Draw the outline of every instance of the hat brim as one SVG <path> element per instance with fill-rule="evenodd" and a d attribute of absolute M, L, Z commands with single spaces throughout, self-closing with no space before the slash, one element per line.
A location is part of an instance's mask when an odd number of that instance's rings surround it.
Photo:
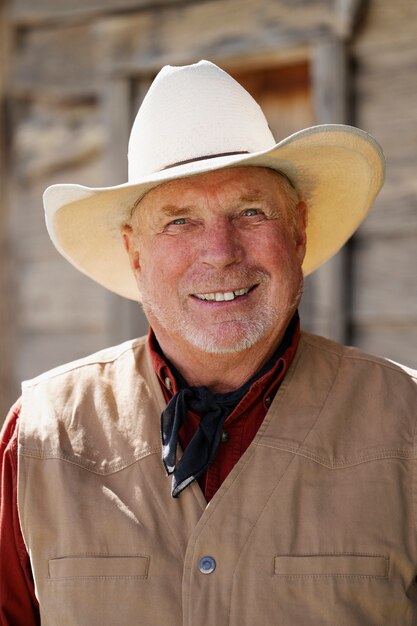
<path fill-rule="evenodd" d="M 308 128 L 291 135 L 268 150 L 252 154 L 224 156 L 191 162 L 158 172 L 137 181 L 107 188 L 92 188 L 71 184 L 59 184 L 48 187 L 43 196 L 47 228 L 52 241 L 59 252 L 80 271 L 110 290 L 131 300 L 140 300 L 140 296 L 121 237 L 121 228 L 129 219 L 132 206 L 138 198 L 162 183 L 228 167 L 253 166 L 272 168 L 285 174 L 294 184 L 308 206 L 307 248 L 303 266 L 304 275 L 311 273 L 335 254 L 353 234 L 367 214 L 384 181 L 385 161 L 382 150 L 372 136 L 357 128 L 344 125 L 322 125 Z"/>

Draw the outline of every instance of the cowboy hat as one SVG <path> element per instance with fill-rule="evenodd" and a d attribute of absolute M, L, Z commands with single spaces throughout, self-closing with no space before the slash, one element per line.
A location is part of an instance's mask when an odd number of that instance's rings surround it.
<path fill-rule="evenodd" d="M 384 155 L 378 143 L 367 132 L 345 125 L 321 125 L 304 129 L 276 143 L 260 107 L 244 88 L 219 67 L 206 60 L 192 65 L 180 67 L 165 66 L 158 74 L 143 101 L 132 128 L 128 150 L 128 182 L 117 186 L 94 188 L 73 184 L 59 184 L 48 187 L 43 195 L 48 233 L 57 250 L 80 271 L 117 294 L 135 300 L 140 298 L 121 236 L 121 226 L 127 222 L 135 202 L 154 187 L 168 181 L 232 166 L 257 166 L 271 168 L 284 174 L 293 184 L 308 207 L 307 249 L 303 269 L 305 276 L 316 269 L 336 253 L 353 233 L 367 214 L 384 181 Z"/>

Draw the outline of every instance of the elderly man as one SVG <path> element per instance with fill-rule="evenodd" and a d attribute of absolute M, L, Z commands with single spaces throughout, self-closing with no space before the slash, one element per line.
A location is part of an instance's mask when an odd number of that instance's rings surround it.
<path fill-rule="evenodd" d="M 1 624 L 32 625 L 248 626 L 284 624 L 294 626 L 405 626 L 417 623 L 416 450 L 416 387 L 413 373 L 395 364 L 299 331 L 298 309 L 304 277 L 334 254 L 363 220 L 383 182 L 383 154 L 374 140 L 362 131 L 342 125 L 306 128 L 276 145 L 259 106 L 230 76 L 208 61 L 184 67 L 164 67 L 150 89 L 135 120 L 129 146 L 129 183 L 111 188 L 92 189 L 74 185 L 53 185 L 44 195 L 48 232 L 59 251 L 80 270 L 116 293 L 141 301 L 151 327 L 149 335 L 56 369 L 23 384 L 22 397 L 12 411 L 3 430 L 3 488 L 1 522 Z"/>

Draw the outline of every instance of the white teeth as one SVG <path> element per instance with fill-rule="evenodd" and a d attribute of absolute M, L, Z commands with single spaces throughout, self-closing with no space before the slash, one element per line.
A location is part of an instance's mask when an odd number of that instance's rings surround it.
<path fill-rule="evenodd" d="M 218 301 L 229 301 L 235 299 L 236 297 L 244 295 L 249 292 L 249 288 L 243 288 L 234 291 L 224 292 L 198 293 L 194 294 L 197 298 L 201 300 Z"/>

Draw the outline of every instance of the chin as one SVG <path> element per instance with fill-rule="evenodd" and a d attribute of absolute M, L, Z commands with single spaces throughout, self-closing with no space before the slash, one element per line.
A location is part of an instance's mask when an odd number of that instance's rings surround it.
<path fill-rule="evenodd" d="M 224 354 L 237 353 L 249 349 L 264 338 L 270 328 L 270 324 L 267 325 L 261 321 L 252 321 L 236 325 L 236 323 L 223 323 L 221 328 L 209 329 L 193 328 L 189 326 L 182 331 L 183 338 L 190 344 L 201 351 L 212 354 Z"/>

